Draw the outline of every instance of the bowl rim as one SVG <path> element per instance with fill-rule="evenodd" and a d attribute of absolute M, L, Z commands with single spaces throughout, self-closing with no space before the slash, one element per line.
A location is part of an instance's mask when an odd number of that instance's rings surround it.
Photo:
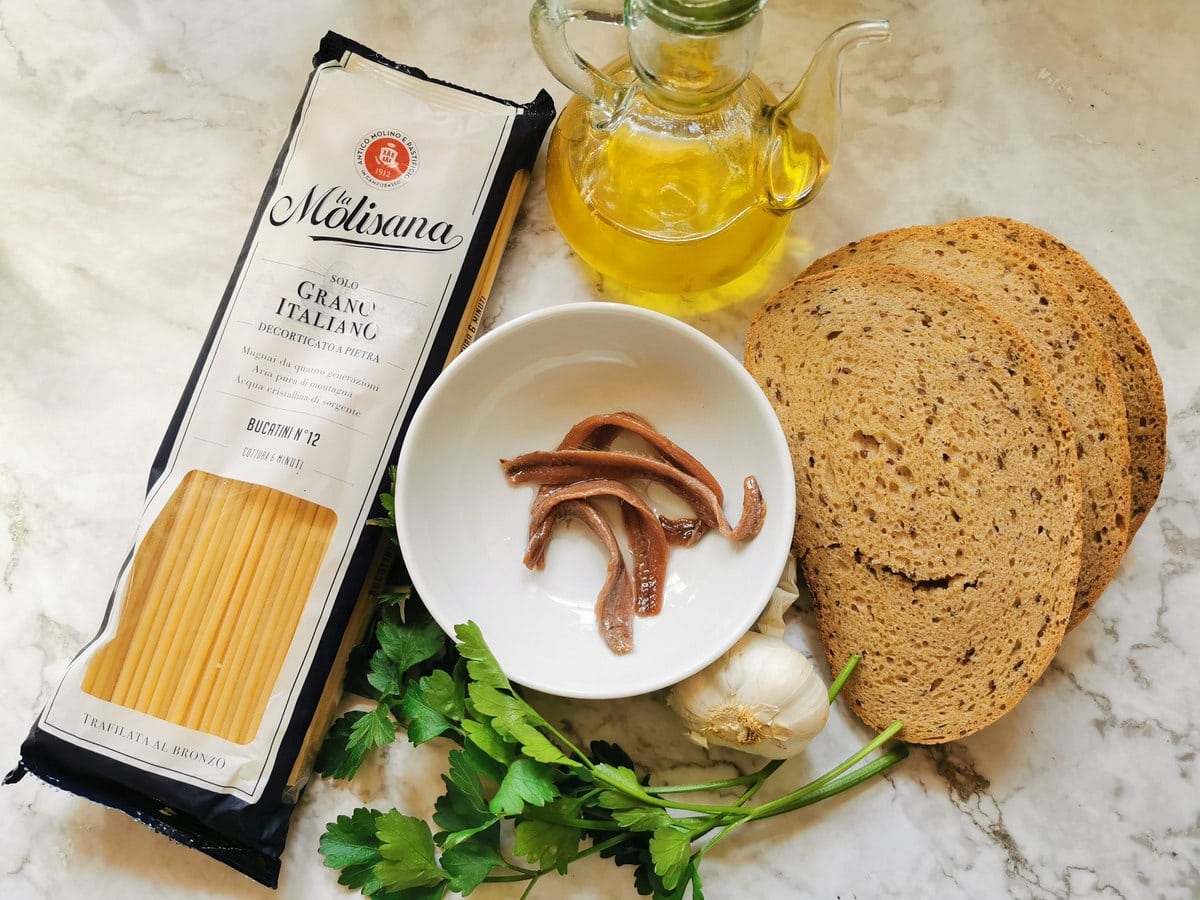
<path fill-rule="evenodd" d="M 661 312 L 611 301 L 585 300 L 568 302 L 525 313 L 486 332 L 459 353 L 435 380 L 413 413 L 396 459 L 396 476 L 394 488 L 396 535 L 410 582 L 430 614 L 446 634 L 457 641 L 453 626 L 461 623 L 448 621 L 437 601 L 429 599 L 427 588 L 430 584 L 419 562 L 415 564 L 403 554 L 412 534 L 402 501 L 417 441 L 427 419 L 437 411 L 439 395 L 452 388 L 456 371 L 472 364 L 472 360 L 509 335 L 537 327 L 553 319 L 581 316 L 636 320 L 674 332 L 677 336 L 728 364 L 721 366 L 734 379 L 740 381 L 766 423 L 774 423 L 767 436 L 772 456 L 779 455 L 784 479 L 780 498 L 773 498 L 772 509 L 794 524 L 795 486 L 791 456 L 781 424 L 763 391 L 738 358 L 704 331 Z M 791 548 L 792 524 L 783 531 L 782 547 L 770 554 L 778 556 L 778 572 L 772 572 L 770 585 L 756 602 L 744 604 L 744 612 L 731 629 L 728 641 L 719 642 L 708 653 L 699 655 L 687 665 L 670 670 L 634 690 L 620 688 L 615 691 L 600 685 L 590 690 L 558 686 L 539 679 L 527 679 L 505 670 L 505 675 L 524 687 L 563 698 L 604 700 L 638 696 L 676 684 L 705 668 L 729 650 L 755 623 L 770 600 L 776 580 L 783 574 Z"/>

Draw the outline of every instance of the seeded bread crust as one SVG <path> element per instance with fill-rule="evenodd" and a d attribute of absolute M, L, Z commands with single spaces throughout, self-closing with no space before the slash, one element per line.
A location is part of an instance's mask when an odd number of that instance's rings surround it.
<path fill-rule="evenodd" d="M 1034 347 L 1067 408 L 1076 437 L 1084 496 L 1082 561 L 1074 608 L 1068 628 L 1073 628 L 1087 616 L 1115 574 L 1127 546 L 1131 511 L 1130 454 L 1126 412 L 1119 380 L 1095 326 L 1062 285 L 1029 254 L 1011 244 L 950 226 L 920 226 L 881 233 L 852 243 L 814 262 L 804 275 L 852 265 L 892 263 L 927 271 L 965 284 L 1010 321 Z"/>
<path fill-rule="evenodd" d="M 1114 288 L 1081 254 L 1052 235 L 1031 225 L 1007 218 L 985 217 L 961 220 L 952 224 L 957 228 L 1004 239 L 1034 255 L 1048 271 L 1060 280 L 1087 312 L 1108 349 L 1119 378 L 1126 408 L 1131 455 L 1132 495 L 1130 538 L 1136 532 L 1157 500 L 1165 470 L 1167 415 L 1162 381 L 1149 345 L 1124 302 Z"/>
<path fill-rule="evenodd" d="M 796 477 L 798 514 L 793 543 L 815 601 L 816 619 L 831 667 L 836 672 L 855 652 L 863 658 L 845 690 L 849 704 L 866 723 L 880 730 L 901 719 L 903 741 L 936 744 L 969 735 L 1011 710 L 1046 668 L 1062 639 L 1072 610 L 1080 562 L 1081 493 L 1075 441 L 1065 409 L 1033 349 L 1008 321 L 961 285 L 923 272 L 892 266 L 863 266 L 797 280 L 763 305 L 750 326 L 744 363 L 771 402 L 789 440 Z"/>

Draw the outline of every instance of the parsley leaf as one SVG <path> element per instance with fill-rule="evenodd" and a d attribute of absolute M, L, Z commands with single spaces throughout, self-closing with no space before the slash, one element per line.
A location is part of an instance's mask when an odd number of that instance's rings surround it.
<path fill-rule="evenodd" d="M 381 648 L 371 656 L 366 681 L 381 697 L 398 695 L 403 691 L 401 686 L 404 672 Z"/>
<path fill-rule="evenodd" d="M 610 809 L 628 808 L 632 805 L 625 798 L 643 799 L 647 796 L 643 790 L 635 772 L 629 768 L 602 763 L 593 767 L 591 774 L 596 784 L 606 788 L 599 796 L 600 805 Z"/>
<path fill-rule="evenodd" d="M 438 843 L 444 848 L 449 848 L 492 826 L 499 820 L 485 808 L 478 809 L 455 787 L 451 787 L 436 801 L 433 820 L 441 829 L 436 838 Z"/>
<path fill-rule="evenodd" d="M 395 509 L 394 496 L 392 493 L 382 492 L 379 497 L 381 504 L 388 513 L 394 516 Z M 396 468 L 393 466 L 389 468 L 389 477 L 394 487 L 396 475 Z"/>
<path fill-rule="evenodd" d="M 527 711 L 525 703 L 512 695 L 501 691 L 489 685 L 477 681 L 471 683 L 468 688 L 468 694 L 475 710 L 480 716 L 489 718 L 493 728 L 502 736 L 512 736 L 513 727 L 526 722 Z"/>
<path fill-rule="evenodd" d="M 612 816 L 613 820 L 630 831 L 647 832 L 653 832 L 665 825 L 669 825 L 673 821 L 670 815 L 662 808 L 640 806 L 633 808 L 615 810 Z"/>
<path fill-rule="evenodd" d="M 356 774 L 362 763 L 366 748 L 359 745 L 351 746 L 351 736 L 355 723 L 366 715 L 366 711 L 351 711 L 336 720 L 326 737 L 318 754 L 315 764 L 315 770 L 328 777 L 341 780 L 351 779 Z"/>
<path fill-rule="evenodd" d="M 581 764 L 567 756 L 548 738 L 533 726 L 526 722 L 521 722 L 512 726 L 511 735 L 520 743 L 522 752 L 527 756 L 539 762 L 553 764 L 563 765 L 574 768 Z"/>
<path fill-rule="evenodd" d="M 498 689 L 511 690 L 511 686 L 484 640 L 478 625 L 471 621 L 455 627 L 456 636 L 459 640 L 458 649 L 459 654 L 468 660 L 468 673 L 474 682 Z"/>
<path fill-rule="evenodd" d="M 497 820 L 490 810 L 480 780 L 463 751 L 453 750 L 450 754 L 450 772 L 442 777 L 448 789 L 435 803 L 434 822 L 444 830 L 438 837 L 439 843 L 448 848 L 493 825 Z"/>
<path fill-rule="evenodd" d="M 490 803 L 490 810 L 497 815 L 518 815 L 523 812 L 526 803 L 538 807 L 543 806 L 559 794 L 555 782 L 555 772 L 550 766 L 523 758 L 517 758 L 509 768 Z"/>
<path fill-rule="evenodd" d="M 472 744 L 488 756 L 505 767 L 515 758 L 517 749 L 503 739 L 489 723 L 469 719 L 465 719 L 462 723 L 464 732 Z"/>
<path fill-rule="evenodd" d="M 360 716 L 352 723 L 349 738 L 347 742 L 347 749 L 360 755 L 372 748 L 389 744 L 395 740 L 396 733 L 395 724 L 390 715 L 387 706 L 377 705 L 374 709 Z"/>
<path fill-rule="evenodd" d="M 443 900 L 449 883 L 444 881 L 436 885 L 415 887 L 398 890 L 380 890 L 374 893 L 370 894 L 371 900 Z"/>
<path fill-rule="evenodd" d="M 514 757 L 511 753 L 504 756 L 502 760 L 497 760 L 477 745 L 469 730 L 468 739 L 464 741 L 463 751 L 471 766 L 481 779 L 486 779 L 498 785 L 507 770 L 507 766 Z M 509 751 L 510 746 L 501 742 L 500 746 Z M 463 722 L 465 731 L 468 724 L 477 725 L 478 723 Z"/>
<path fill-rule="evenodd" d="M 373 870 L 374 865 L 382 859 L 379 853 L 380 842 L 376 835 L 376 820 L 379 815 L 376 811 L 360 807 L 350 816 L 340 816 L 333 822 L 328 824 L 319 842 L 319 850 L 327 867 L 342 870 L 338 880 L 342 885 L 370 894 L 382 887 Z"/>
<path fill-rule="evenodd" d="M 515 830 L 514 853 L 543 868 L 552 867 L 561 873 L 565 873 L 572 856 L 577 852 L 581 837 L 581 829 L 574 827 L 541 821 L 525 819 L 517 823 Z"/>
<path fill-rule="evenodd" d="M 431 658 L 445 647 L 445 636 L 435 620 L 431 619 L 419 624 L 405 625 L 381 617 L 376 628 L 376 637 L 382 651 L 392 662 L 401 674 L 414 666 Z"/>
<path fill-rule="evenodd" d="M 607 789 L 599 792 L 596 799 L 597 806 L 610 810 L 623 810 L 645 808 L 641 800 L 616 790 Z"/>
<path fill-rule="evenodd" d="M 463 713 L 454 682 L 449 673 L 439 669 L 417 681 L 410 681 L 400 704 L 401 713 L 408 719 L 408 734 L 412 743 L 417 746 L 456 727 L 451 719 L 461 719 Z"/>
<path fill-rule="evenodd" d="M 466 752 L 462 750 L 452 750 L 449 754 L 449 772 L 444 778 L 448 784 L 457 787 L 476 809 L 487 810 L 487 803 L 481 781 Z"/>
<path fill-rule="evenodd" d="M 486 836 L 478 836 L 444 851 L 441 858 L 441 865 L 450 876 L 450 889 L 468 896 L 495 869 L 506 865 L 505 860 L 491 841 Z M 495 831 L 498 838 L 498 824 Z"/>
<path fill-rule="evenodd" d="M 499 819 L 490 809 L 479 777 L 472 769 L 463 751 L 451 751 L 450 772 L 442 777 L 447 786 L 447 793 L 437 802 L 434 821 L 446 830 L 434 837 L 444 849 L 450 849 L 499 823 Z"/>
<path fill-rule="evenodd" d="M 467 689 L 474 711 L 480 716 L 490 719 L 491 728 L 501 736 L 509 738 L 520 744 L 523 752 L 536 761 L 576 767 L 580 764 L 563 753 L 557 746 L 538 730 L 537 726 L 546 724 L 544 719 L 524 701 L 517 697 L 478 682 L 472 682 Z"/>
<path fill-rule="evenodd" d="M 395 508 L 394 493 L 380 492 L 378 501 L 385 511 L 387 516 L 368 518 L 365 524 L 387 528 L 389 532 L 388 536 L 390 540 L 398 545 L 398 540 L 395 531 Z M 396 466 L 390 466 L 388 472 L 388 480 L 392 486 L 392 491 L 394 492 L 396 480 Z"/>
<path fill-rule="evenodd" d="M 385 592 L 381 593 L 376 597 L 376 601 L 379 606 L 391 606 L 403 609 L 410 598 L 412 591 L 411 587 L 406 586 L 393 591 Z"/>
<path fill-rule="evenodd" d="M 373 748 L 393 743 L 396 733 L 395 725 L 386 706 L 378 705 L 371 711 L 354 710 L 338 719 L 331 728 L 318 754 L 315 767 L 322 774 L 335 779 L 348 779 L 353 777 L 360 767 L 366 753 Z"/>
<path fill-rule="evenodd" d="M 675 824 L 664 824 L 655 830 L 650 840 L 649 847 L 653 860 L 655 873 L 659 875 L 667 890 L 673 890 L 679 885 L 691 859 L 691 832 Z"/>
<path fill-rule="evenodd" d="M 375 872 L 386 889 L 394 891 L 410 888 L 436 885 L 447 878 L 437 864 L 432 833 L 424 821 L 393 810 L 376 817 L 376 835 L 380 843 L 379 854 L 384 859 L 375 865 Z"/>

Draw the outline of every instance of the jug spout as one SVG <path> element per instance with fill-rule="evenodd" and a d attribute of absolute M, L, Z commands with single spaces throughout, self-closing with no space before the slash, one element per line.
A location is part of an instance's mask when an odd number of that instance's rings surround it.
<path fill-rule="evenodd" d="M 845 53 L 863 43 L 890 40 L 891 30 L 887 20 L 864 20 L 847 24 L 831 33 L 818 48 L 800 82 L 772 111 L 768 187 L 770 206 L 780 210 L 793 209 L 809 201 L 818 191 L 836 154 L 839 139 L 841 114 L 840 106 L 842 62 Z M 814 160 L 799 173 L 793 161 L 798 158 Z"/>

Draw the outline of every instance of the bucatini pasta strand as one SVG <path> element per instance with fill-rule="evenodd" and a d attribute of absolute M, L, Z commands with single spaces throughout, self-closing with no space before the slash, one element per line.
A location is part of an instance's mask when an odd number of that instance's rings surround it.
<path fill-rule="evenodd" d="M 140 545 L 132 560 L 128 583 L 129 605 L 123 613 L 113 640 L 98 652 L 95 662 L 89 667 L 82 684 L 83 690 L 96 696 L 110 697 L 115 688 L 122 661 L 128 653 L 133 639 L 136 624 L 146 612 L 146 601 L 151 583 L 162 561 L 165 540 L 147 540 Z M 173 523 L 177 522 L 183 492 L 176 492 L 164 511 Z"/>
<path fill-rule="evenodd" d="M 304 515 L 311 513 L 300 498 L 288 496 L 279 511 L 279 520 L 289 523 L 288 528 L 274 528 L 263 551 L 262 561 L 249 588 L 250 596 L 256 598 L 244 612 L 225 676 L 221 684 L 205 698 L 205 706 L 199 730 L 232 735 L 231 717 L 241 695 L 250 689 L 246 679 L 246 668 L 255 654 L 262 651 L 258 640 L 263 620 L 280 601 L 278 587 L 292 563 L 304 524 Z"/>
<path fill-rule="evenodd" d="M 187 550 L 193 546 L 193 529 L 206 513 L 210 498 L 204 490 L 199 472 L 188 473 L 179 491 L 183 496 L 178 515 L 165 521 L 161 515 L 148 532 L 145 540 L 162 540 L 164 544 L 162 559 L 149 588 L 144 613 L 137 622 L 129 650 L 122 661 L 116 685 L 110 698 L 114 703 L 130 706 L 141 686 L 141 673 L 161 635 L 170 611 L 170 605 L 159 598 L 174 596 L 186 566 Z"/>
<path fill-rule="evenodd" d="M 191 693 L 187 712 L 182 722 L 187 728 L 200 728 L 207 703 L 228 678 L 231 655 L 235 650 L 234 642 L 239 629 L 243 627 L 249 603 L 254 604 L 252 586 L 261 575 L 265 559 L 264 553 L 272 533 L 272 524 L 280 518 L 280 512 L 286 501 L 293 499 L 279 491 L 264 489 L 266 495 L 261 516 L 254 531 L 253 538 L 237 581 L 233 588 L 231 600 L 225 608 L 210 654 L 204 666 L 200 682 Z"/>
<path fill-rule="evenodd" d="M 255 564 L 251 551 L 270 489 L 253 485 L 240 500 L 239 507 L 231 538 L 217 566 L 212 586 L 205 585 L 198 599 L 202 612 L 198 626 L 181 654 L 185 658 L 178 683 L 169 686 L 170 702 L 164 717 L 170 721 L 185 723 L 200 681 L 210 662 L 209 658 L 222 622 L 228 619 L 235 601 L 235 589 L 244 571 Z"/>
<path fill-rule="evenodd" d="M 320 565 L 326 542 L 324 535 L 329 528 L 332 513 L 322 508 L 317 508 L 305 534 L 303 545 L 280 604 L 263 630 L 261 652 L 255 656 L 254 665 L 243 700 L 232 722 L 232 733 L 239 736 L 242 743 L 253 739 L 289 649 L 312 582 Z"/>
<path fill-rule="evenodd" d="M 242 504 L 242 483 L 221 479 L 212 486 L 214 497 L 212 510 L 202 523 L 199 535 L 200 552 L 192 553 L 174 605 L 177 612 L 169 621 L 168 628 L 155 648 L 155 653 L 134 707 L 159 718 L 166 718 L 171 693 L 177 685 L 185 659 L 185 650 L 193 641 L 200 616 L 212 600 L 211 594 L 214 577 L 225 552 L 238 511 Z"/>

